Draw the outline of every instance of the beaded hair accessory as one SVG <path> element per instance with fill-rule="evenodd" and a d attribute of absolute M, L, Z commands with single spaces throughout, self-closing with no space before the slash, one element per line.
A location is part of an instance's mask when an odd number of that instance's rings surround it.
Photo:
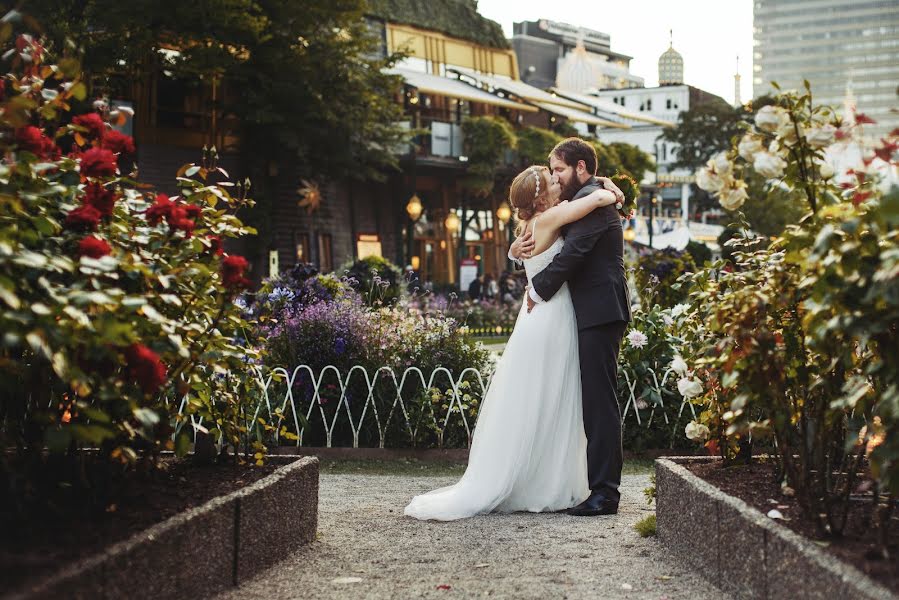
<path fill-rule="evenodd" d="M 540 182 L 541 178 L 539 169 L 535 168 L 533 169 L 535 180 L 536 185 L 535 196 L 533 197 L 537 198 L 540 193 Z"/>

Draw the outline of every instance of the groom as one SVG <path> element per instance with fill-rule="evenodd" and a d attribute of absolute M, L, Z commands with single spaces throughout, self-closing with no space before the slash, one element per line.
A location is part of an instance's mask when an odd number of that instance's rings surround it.
<path fill-rule="evenodd" d="M 590 212 L 580 220 L 564 227 L 565 242 L 562 250 L 547 267 L 533 278 L 528 294 L 528 312 L 554 295 L 564 283 L 568 282 L 577 320 L 584 424 L 587 441 L 588 478 L 591 494 L 585 501 L 567 511 L 572 516 L 591 516 L 617 513 L 623 459 L 620 410 L 616 396 L 617 360 L 621 341 L 631 316 L 623 258 L 623 234 L 620 216 L 613 204 Z M 582 198 L 601 186 L 612 191 L 621 202 L 623 194 L 608 178 L 596 177 L 597 159 L 594 147 L 581 139 L 569 138 L 556 145 L 549 157 L 551 171 L 562 186 L 561 200 Z M 509 254 L 516 260 L 529 257 L 534 245 L 527 234 L 514 242 Z"/>

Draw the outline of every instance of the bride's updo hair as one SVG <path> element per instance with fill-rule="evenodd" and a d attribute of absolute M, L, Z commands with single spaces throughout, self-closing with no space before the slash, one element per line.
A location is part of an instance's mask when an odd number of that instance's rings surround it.
<path fill-rule="evenodd" d="M 515 216 L 518 223 L 516 234 L 520 234 L 521 223 L 530 220 L 536 213 L 549 207 L 548 202 L 548 190 L 551 182 L 549 169 L 544 166 L 535 165 L 527 168 L 515 177 L 510 187 L 509 202 L 515 210 Z"/>

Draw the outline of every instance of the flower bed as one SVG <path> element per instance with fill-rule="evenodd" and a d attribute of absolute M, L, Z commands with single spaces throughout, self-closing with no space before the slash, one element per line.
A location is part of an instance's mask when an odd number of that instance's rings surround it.
<path fill-rule="evenodd" d="M 17 537 L 15 550 L 4 548 L 4 590 L 19 598 L 70 597 L 74 598 L 121 597 L 156 599 L 162 597 L 208 597 L 247 580 L 287 556 L 298 547 L 315 539 L 318 501 L 318 460 L 314 458 L 281 457 L 279 462 L 290 461 L 286 466 L 266 469 L 189 469 L 183 462 L 172 464 L 170 476 L 133 485 L 130 492 L 141 496 L 120 512 L 114 504 L 107 511 L 52 528 L 47 539 L 33 533 L 25 538 Z M 48 522 L 35 524 L 47 528 Z"/>
<path fill-rule="evenodd" d="M 656 460 L 656 509 L 659 538 L 673 551 L 700 571 L 708 579 L 737 598 L 818 598 L 887 600 L 896 597 L 883 583 L 895 587 L 897 570 L 885 561 L 872 570 L 882 583 L 876 581 L 851 564 L 838 559 L 848 557 L 858 566 L 874 565 L 875 561 L 866 562 L 863 552 L 839 541 L 815 542 L 817 537 L 798 534 L 814 531 L 814 523 L 800 520 L 798 506 L 788 507 L 778 495 L 776 483 L 767 468 L 757 470 L 762 477 L 719 477 L 721 459 L 705 458 L 664 458 Z M 766 516 L 772 508 L 783 511 L 791 520 L 775 519 Z M 769 495 L 778 498 L 778 505 L 768 502 Z M 736 497 L 727 493 L 738 488 L 742 491 Z M 705 481 L 694 473 L 703 473 L 710 481 Z M 878 550 L 868 539 L 867 548 Z M 742 484 L 736 486 L 735 479 L 742 479 Z"/>

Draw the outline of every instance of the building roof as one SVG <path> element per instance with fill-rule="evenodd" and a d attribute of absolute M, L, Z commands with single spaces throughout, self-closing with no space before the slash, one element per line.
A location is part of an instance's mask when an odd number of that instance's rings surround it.
<path fill-rule="evenodd" d="M 422 92 L 440 95 L 529 112 L 538 112 L 533 106 L 500 97 L 454 78 L 446 77 L 398 68 L 385 70 L 389 73 L 400 75 L 404 78 L 406 84 L 417 89 Z"/>
<path fill-rule="evenodd" d="M 577 110 L 583 110 L 583 105 L 547 92 L 519 81 L 490 76 L 467 69 L 458 67 L 447 68 L 447 72 L 454 72 L 483 86 L 511 94 L 523 100 L 535 103 L 543 103 L 563 106 Z"/>
<path fill-rule="evenodd" d="M 557 115 L 562 116 L 571 121 L 584 123 L 590 125 L 622 129 L 631 129 L 630 125 L 605 119 L 583 110 L 575 109 L 560 105 L 540 102 L 535 102 L 535 105 L 546 111 Z"/>
<path fill-rule="evenodd" d="M 577 93 L 553 88 L 552 91 L 560 96 L 564 97 L 588 106 L 595 109 L 599 113 L 603 113 L 608 116 L 621 118 L 643 122 L 669 127 L 675 124 L 670 122 L 647 115 L 626 110 L 624 107 L 600 97 Z M 598 114 L 601 118 L 604 114 Z"/>

